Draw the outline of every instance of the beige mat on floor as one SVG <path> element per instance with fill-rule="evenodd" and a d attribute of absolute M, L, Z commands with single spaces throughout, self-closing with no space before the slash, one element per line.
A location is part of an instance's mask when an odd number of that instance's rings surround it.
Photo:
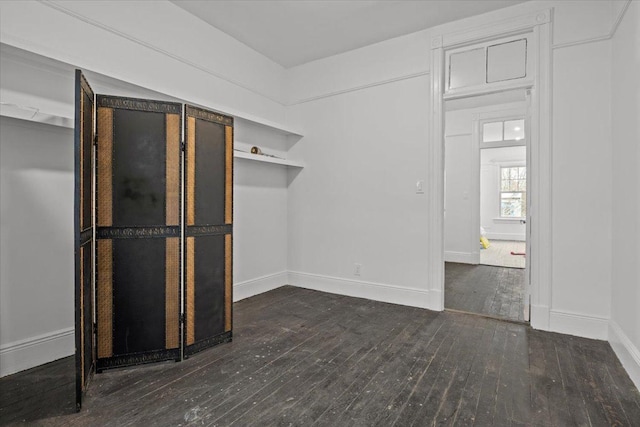
<path fill-rule="evenodd" d="M 525 242 L 512 241 L 490 240 L 490 247 L 486 249 L 481 249 L 480 254 L 480 263 L 484 265 L 518 268 L 525 268 L 525 256 L 519 255 L 511 255 L 511 252 L 524 253 L 525 251 Z"/>

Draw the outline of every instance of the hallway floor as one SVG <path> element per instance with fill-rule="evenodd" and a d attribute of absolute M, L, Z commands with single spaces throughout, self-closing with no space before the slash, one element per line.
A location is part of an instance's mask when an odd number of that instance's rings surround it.
<path fill-rule="evenodd" d="M 525 269 L 454 263 L 445 263 L 445 307 L 466 312 L 481 314 L 514 321 L 524 321 Z"/>

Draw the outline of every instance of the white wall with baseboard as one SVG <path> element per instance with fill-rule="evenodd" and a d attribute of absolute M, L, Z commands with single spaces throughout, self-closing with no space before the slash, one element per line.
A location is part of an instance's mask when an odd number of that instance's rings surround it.
<path fill-rule="evenodd" d="M 430 99 L 428 83 L 419 88 L 424 75 L 429 74 L 430 29 L 289 69 L 289 117 L 305 128 L 307 144 L 294 148 L 308 162 L 289 192 L 289 268 L 297 273 L 331 277 L 331 288 L 351 292 L 351 288 L 366 289 L 360 281 L 421 290 L 429 289 L 425 241 L 427 220 L 426 206 L 415 192 L 416 181 L 429 178 L 426 150 L 429 129 L 425 128 Z M 602 325 L 610 315 L 611 254 L 591 250 L 595 241 L 607 246 L 611 239 L 611 188 L 610 107 L 609 94 L 611 75 L 610 38 L 620 11 L 618 5 L 611 2 L 579 2 L 530 1 L 519 5 L 438 27 L 438 33 L 461 31 L 549 7 L 554 7 L 553 52 L 553 160 L 552 164 L 553 208 L 552 212 L 553 246 L 541 249 L 552 254 L 551 307 L 533 307 L 536 316 L 546 316 L 545 324 L 557 331 L 596 338 L 607 338 L 600 328 L 590 328 L 592 324 Z M 355 263 L 362 264 L 361 276 L 354 276 Z M 425 60 L 416 62 L 416 54 Z M 423 305 L 417 298 L 412 304 Z"/>
<path fill-rule="evenodd" d="M 2 376 L 71 354 L 74 350 L 74 315 L 73 198 L 74 175 L 72 130 L 4 117 L 0 121 L 0 324 L 0 375 Z"/>
<path fill-rule="evenodd" d="M 551 311 L 573 313 L 589 318 L 609 318 L 611 314 L 611 250 L 599 251 L 593 247 L 611 247 L 611 204 L 612 168 L 610 99 L 611 63 L 611 41 L 606 40 L 553 50 L 553 131 L 552 246 L 549 250 L 553 253 Z M 573 327 L 567 324 L 567 330 L 574 331 Z"/>
<path fill-rule="evenodd" d="M 611 112 L 612 124 L 612 162 L 613 168 L 612 187 L 613 225 L 611 246 L 612 250 L 612 301 L 609 339 L 618 356 L 638 388 L 640 388 L 640 171 L 640 127 L 638 119 L 640 115 L 640 82 L 638 78 L 640 74 L 640 4 L 632 1 L 613 39 L 612 46 L 612 90 L 611 94 L 612 106 Z"/>
<path fill-rule="evenodd" d="M 472 193 L 475 189 L 477 178 L 473 176 L 474 169 L 472 165 L 474 158 L 471 133 L 452 135 L 445 133 L 445 196 L 444 211 L 444 240 L 445 262 L 461 262 L 460 255 L 466 255 L 469 263 L 475 264 L 479 261 L 473 255 L 479 252 L 479 243 L 480 229 L 476 230 L 472 220 L 472 209 L 478 209 L 478 206 L 474 206 Z M 475 233 L 477 242 L 472 243 L 472 237 Z M 450 122 L 450 113 L 447 113 L 446 122 Z M 469 132 L 471 127 L 469 122 Z"/>
<path fill-rule="evenodd" d="M 293 149 L 296 157 L 304 158 L 307 165 L 289 185 L 289 241 L 288 254 L 289 270 L 298 273 L 332 278 L 331 283 L 344 278 L 342 285 L 333 288 L 350 292 L 356 281 L 386 285 L 394 289 L 403 288 L 426 293 L 427 237 L 424 214 L 427 204 L 426 194 L 417 192 L 416 181 L 425 180 L 427 127 L 425 118 L 429 113 L 429 76 L 418 76 L 290 107 L 290 114 L 305 130 L 304 144 L 297 144 Z M 357 263 L 362 266 L 358 276 L 355 268 Z"/>
<path fill-rule="evenodd" d="M 288 227 L 287 208 L 288 191 L 286 167 L 239 159 L 234 162 L 234 233 L 233 239 L 234 257 L 233 262 L 234 300 L 238 300 L 273 288 L 287 284 L 285 272 L 287 271 L 287 231 Z"/>

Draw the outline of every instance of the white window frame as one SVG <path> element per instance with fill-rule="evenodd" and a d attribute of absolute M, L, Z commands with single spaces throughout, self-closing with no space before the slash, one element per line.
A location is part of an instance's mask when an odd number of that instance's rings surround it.
<path fill-rule="evenodd" d="M 489 89 L 497 91 L 512 88 L 523 88 L 532 86 L 534 83 L 534 60 L 532 56 L 531 48 L 534 36 L 533 32 L 525 32 L 519 34 L 482 42 L 446 50 L 444 60 L 444 77 L 443 98 L 445 99 L 471 93 L 481 93 Z M 487 51 L 490 47 L 517 41 L 522 39 L 526 40 L 525 61 L 525 76 L 494 82 L 487 82 Z M 450 88 L 451 70 L 451 56 L 478 49 L 482 49 L 484 54 L 485 70 L 484 78 L 482 83 L 474 85 L 454 88 Z"/>
<path fill-rule="evenodd" d="M 502 169 L 520 168 L 525 167 L 525 173 L 529 173 L 527 172 L 525 163 L 518 163 L 516 164 L 500 164 L 498 170 L 499 168 L 499 192 L 500 196 L 498 202 L 499 206 L 498 207 L 499 217 L 496 219 L 508 221 L 513 220 L 522 220 L 526 219 L 526 210 L 524 216 L 516 217 L 511 217 L 503 216 L 502 209 L 502 193 L 522 193 L 525 203 L 525 209 L 527 208 L 526 203 L 527 191 L 502 191 L 502 180 L 503 182 L 502 173 Z M 525 175 L 525 183 L 527 182 L 527 178 Z"/>
<path fill-rule="evenodd" d="M 525 120 L 524 115 L 504 115 L 506 116 L 481 120 L 479 123 L 481 131 L 481 136 L 479 146 L 481 149 L 486 148 L 497 148 L 511 146 L 525 146 L 528 136 L 525 129 L 525 132 L 524 138 L 517 140 L 514 139 L 488 142 L 484 142 L 484 125 L 488 123 L 493 123 L 502 122 L 503 126 L 502 134 L 504 139 L 504 122 L 519 120 Z"/>

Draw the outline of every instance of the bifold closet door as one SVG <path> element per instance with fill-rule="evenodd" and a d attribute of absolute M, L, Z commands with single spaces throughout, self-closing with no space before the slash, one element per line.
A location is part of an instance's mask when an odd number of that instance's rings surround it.
<path fill-rule="evenodd" d="M 186 109 L 185 150 L 185 304 L 185 354 L 190 354 L 231 339 L 232 318 L 232 242 L 233 192 L 233 118 L 187 105 Z"/>
<path fill-rule="evenodd" d="M 97 108 L 96 185 L 96 252 L 97 370 L 101 369 L 180 358 L 180 248 L 181 152 L 182 108 L 181 104 L 98 95 L 96 99 Z"/>
<path fill-rule="evenodd" d="M 93 335 L 93 289 L 92 285 L 93 263 L 93 224 L 92 219 L 93 171 L 94 101 L 94 94 L 87 81 L 80 71 L 76 69 L 75 82 L 75 128 L 74 133 L 75 181 L 74 224 L 75 234 L 74 239 L 75 249 L 75 322 L 76 372 L 76 406 L 79 411 L 81 406 L 83 393 L 95 369 L 95 357 Z"/>

